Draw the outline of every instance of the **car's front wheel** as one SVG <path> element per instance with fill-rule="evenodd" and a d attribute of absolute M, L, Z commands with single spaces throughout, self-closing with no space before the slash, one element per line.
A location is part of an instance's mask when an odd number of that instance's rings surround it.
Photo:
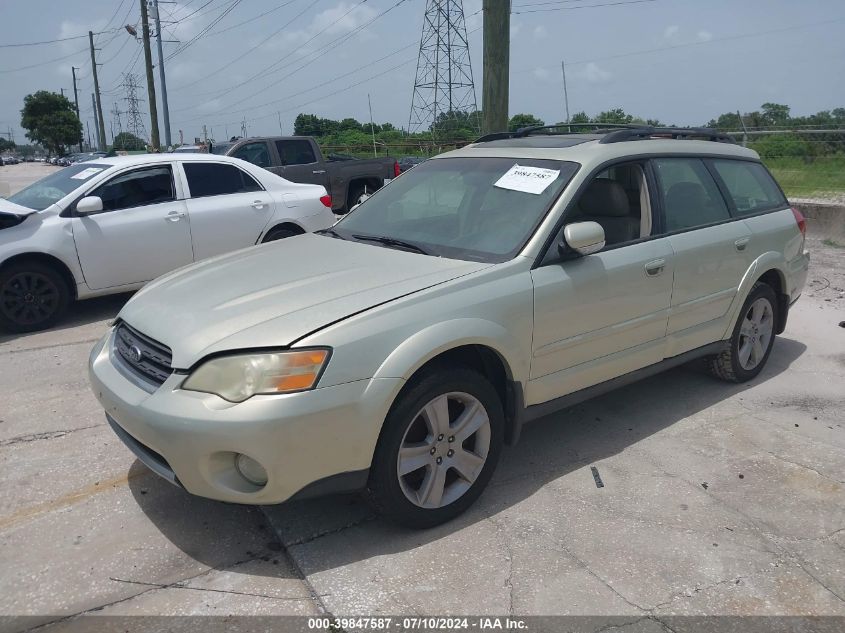
<path fill-rule="evenodd" d="M 726 381 L 741 383 L 752 379 L 760 373 L 768 359 L 774 342 L 777 313 L 777 302 L 774 290 L 767 284 L 759 282 L 752 289 L 743 307 L 726 350 L 709 360 L 709 368 L 712 374 Z"/>
<path fill-rule="evenodd" d="M 17 333 L 36 331 L 50 327 L 64 314 L 70 301 L 70 292 L 67 284 L 61 275 L 53 268 L 39 262 L 22 262 L 13 264 L 0 271 L 0 329 Z"/>
<path fill-rule="evenodd" d="M 377 509 L 391 519 L 403 525 L 418 528 L 430 527 L 450 520 L 464 511 L 477 499 L 492 476 L 503 444 L 504 416 L 499 396 L 488 380 L 473 370 L 461 368 L 440 369 L 420 377 L 402 393 L 388 415 L 376 451 L 371 471 L 369 486 L 370 495 Z"/>

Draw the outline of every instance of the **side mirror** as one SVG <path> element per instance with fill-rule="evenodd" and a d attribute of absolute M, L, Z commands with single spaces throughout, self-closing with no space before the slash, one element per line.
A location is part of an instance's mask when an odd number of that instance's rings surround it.
<path fill-rule="evenodd" d="M 602 226 L 595 222 L 589 221 L 566 224 L 563 233 L 563 237 L 566 245 L 578 254 L 583 256 L 592 254 L 597 252 L 604 248 L 605 244 L 605 234 Z"/>
<path fill-rule="evenodd" d="M 76 206 L 76 213 L 79 215 L 87 215 L 103 211 L 103 203 L 101 198 L 97 196 L 87 196 L 78 202 Z"/>

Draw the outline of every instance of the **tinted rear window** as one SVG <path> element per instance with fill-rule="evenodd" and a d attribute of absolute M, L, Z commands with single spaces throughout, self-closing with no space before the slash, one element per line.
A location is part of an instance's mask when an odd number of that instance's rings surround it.
<path fill-rule="evenodd" d="M 763 165 L 749 161 L 727 160 L 718 159 L 711 162 L 727 188 L 739 215 L 747 215 L 784 206 L 788 204 L 774 180 Z"/>

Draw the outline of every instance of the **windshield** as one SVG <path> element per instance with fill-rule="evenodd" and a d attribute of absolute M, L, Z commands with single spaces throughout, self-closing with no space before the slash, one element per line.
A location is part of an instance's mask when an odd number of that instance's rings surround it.
<path fill-rule="evenodd" d="M 91 177 L 111 167 L 111 165 L 86 163 L 67 167 L 51 174 L 16 193 L 7 199 L 14 203 L 38 211 L 42 211 L 84 184 Z"/>
<path fill-rule="evenodd" d="M 550 160 L 480 157 L 459 157 L 424 161 L 379 191 L 333 227 L 333 232 L 344 239 L 360 239 L 364 237 L 385 237 L 406 242 L 434 255 L 475 261 L 500 262 L 510 259 L 520 250 L 542 220 L 561 191 L 578 169 L 577 163 Z"/>

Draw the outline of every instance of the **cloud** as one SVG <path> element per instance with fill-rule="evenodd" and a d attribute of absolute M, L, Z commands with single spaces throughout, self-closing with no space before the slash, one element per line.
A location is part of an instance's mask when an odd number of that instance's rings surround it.
<path fill-rule="evenodd" d="M 533 33 L 534 39 L 543 39 L 547 37 L 548 33 L 546 29 L 542 24 L 534 28 Z"/>
<path fill-rule="evenodd" d="M 697 34 L 698 40 L 704 42 L 710 41 L 713 37 L 712 33 L 708 31 L 704 30 L 700 30 Z"/>
<path fill-rule="evenodd" d="M 318 13 L 307 27 L 302 29 L 288 30 L 281 34 L 281 38 L 277 38 L 268 44 L 267 49 L 288 48 L 291 44 L 296 45 L 303 44 L 313 38 L 317 33 L 336 36 L 346 34 L 362 26 L 372 20 L 379 12 L 367 5 L 360 5 L 352 9 L 355 5 L 345 2 L 341 2 L 337 5 Z M 373 37 L 365 28 L 354 35 L 356 40 L 365 40 Z M 313 43 L 298 52 L 305 52 L 311 50 L 317 43 Z"/>
<path fill-rule="evenodd" d="M 609 81 L 613 75 L 607 70 L 603 69 L 591 61 L 590 63 L 586 64 L 583 69 L 575 73 L 577 77 L 583 78 L 590 83 L 603 83 Z"/>
<path fill-rule="evenodd" d="M 547 68 L 539 67 L 532 70 L 532 74 L 537 81 L 548 82 L 551 77 L 551 73 Z"/>
<path fill-rule="evenodd" d="M 521 22 L 516 22 L 512 20 L 510 26 L 510 36 L 512 39 L 519 35 L 522 30 L 523 26 Z"/>
<path fill-rule="evenodd" d="M 679 32 L 680 28 L 678 25 L 668 25 L 664 31 L 663 35 L 665 39 L 670 40 L 674 38 Z"/>

